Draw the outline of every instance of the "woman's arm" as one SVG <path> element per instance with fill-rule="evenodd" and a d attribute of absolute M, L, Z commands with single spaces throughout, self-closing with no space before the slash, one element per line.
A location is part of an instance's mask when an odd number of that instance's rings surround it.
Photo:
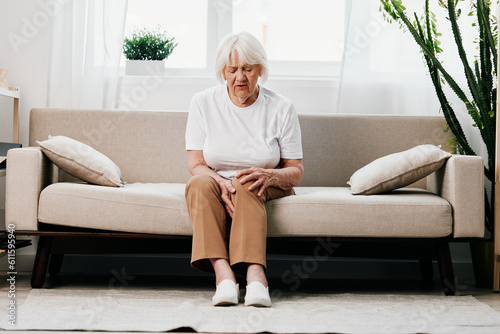
<path fill-rule="evenodd" d="M 209 168 L 204 158 L 203 151 L 201 150 L 187 150 L 188 158 L 188 168 L 189 172 L 193 175 L 208 175 L 212 177 L 217 181 L 223 178 L 217 173 L 213 170 Z"/>
<path fill-rule="evenodd" d="M 234 211 L 234 205 L 230 198 L 230 193 L 234 193 L 236 191 L 231 182 L 231 181 L 223 178 L 217 173 L 213 170 L 208 167 L 204 158 L 202 150 L 188 150 L 188 168 L 189 172 L 193 175 L 206 175 L 210 176 L 215 179 L 218 184 L 221 190 L 221 198 L 224 202 L 228 213 L 232 218 Z"/>
<path fill-rule="evenodd" d="M 252 180 L 256 181 L 247 189 L 252 190 L 259 188 L 257 196 L 261 196 L 266 188 L 270 186 L 276 187 L 284 190 L 288 190 L 298 185 L 304 173 L 302 159 L 281 159 L 280 164 L 281 169 L 266 169 L 254 167 L 239 171 L 236 175 L 236 179 L 241 177 L 240 182 L 243 184 Z"/>

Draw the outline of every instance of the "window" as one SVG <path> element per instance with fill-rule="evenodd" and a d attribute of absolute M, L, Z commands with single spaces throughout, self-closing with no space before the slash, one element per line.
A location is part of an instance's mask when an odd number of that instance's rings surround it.
<path fill-rule="evenodd" d="M 189 0 L 185 1 L 171 0 L 129 0 L 128 5 L 126 24 L 125 36 L 129 36 L 136 28 L 140 29 L 145 28 L 153 30 L 160 26 L 161 30 L 166 30 L 168 35 L 176 38 L 178 45 L 168 59 L 168 67 L 177 68 L 196 68 L 201 69 L 207 67 L 207 60 L 206 56 L 207 52 L 207 0 Z"/>
<path fill-rule="evenodd" d="M 307 4 L 302 0 L 240 0 L 235 2 L 233 9 L 233 32 L 245 30 L 250 32 L 260 39 L 266 49 L 270 60 L 275 61 L 341 61 L 344 24 L 343 16 L 344 12 L 341 1 L 321 0 L 308 0 Z"/>
<path fill-rule="evenodd" d="M 154 29 L 159 25 L 178 41 L 178 45 L 168 60 L 167 65 L 171 74 L 183 76 L 188 75 L 212 75 L 215 53 L 219 42 L 227 33 L 247 30 L 260 40 L 266 49 L 271 65 L 271 76 L 333 76 L 338 75 L 343 50 L 345 13 L 343 0 L 187 0 L 183 1 L 173 0 L 129 0 L 126 29 L 126 36 L 136 28 L 145 28 Z"/>

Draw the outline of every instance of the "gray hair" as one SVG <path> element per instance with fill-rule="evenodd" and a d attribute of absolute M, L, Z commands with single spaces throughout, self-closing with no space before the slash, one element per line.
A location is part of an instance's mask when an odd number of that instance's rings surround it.
<path fill-rule="evenodd" d="M 260 81 L 265 82 L 268 76 L 268 66 L 267 55 L 262 44 L 251 34 L 245 31 L 225 36 L 218 48 L 215 63 L 216 77 L 220 82 L 224 82 L 224 77 L 223 75 L 224 67 L 229 64 L 233 52 L 236 51 L 241 61 L 249 65 L 261 65 L 262 71 Z"/>

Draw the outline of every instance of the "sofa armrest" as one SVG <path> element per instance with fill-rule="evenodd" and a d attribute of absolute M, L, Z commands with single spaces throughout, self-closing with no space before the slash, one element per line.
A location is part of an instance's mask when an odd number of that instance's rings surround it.
<path fill-rule="evenodd" d="M 478 156 L 453 155 L 445 164 L 442 168 L 429 176 L 427 180 L 427 189 L 433 192 L 447 200 L 451 204 L 453 212 L 453 237 L 457 238 L 466 237 L 478 237 L 483 238 L 485 232 L 484 163 L 482 158 Z"/>
<path fill-rule="evenodd" d="M 27 148 L 14 149 L 8 150 L 7 161 L 6 190 L 5 212 L 6 218 L 6 225 L 15 224 L 15 230 L 27 230 L 34 231 L 38 230 L 38 208 L 40 191 L 52 182 L 52 162 L 43 154 L 39 148 L 31 147 Z"/>

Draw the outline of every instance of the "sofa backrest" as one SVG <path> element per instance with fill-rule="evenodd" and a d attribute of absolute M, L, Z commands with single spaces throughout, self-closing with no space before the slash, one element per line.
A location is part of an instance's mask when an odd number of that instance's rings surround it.
<path fill-rule="evenodd" d="M 446 122 L 443 116 L 420 116 L 366 115 L 323 114 L 319 115 L 301 115 L 300 120 L 303 144 L 305 175 L 300 185 L 315 186 L 344 186 L 354 172 L 365 165 L 380 157 L 409 149 L 417 145 L 426 144 L 441 145 L 441 148 L 447 151 L 452 150 L 447 144 L 452 132 L 444 133 Z M 421 180 L 416 186 L 426 188 L 426 180 Z"/>
<path fill-rule="evenodd" d="M 64 135 L 86 143 L 109 157 L 120 167 L 124 178 L 128 183 L 168 182 L 186 183 L 190 176 L 187 167 L 187 155 L 184 148 L 184 135 L 188 112 L 57 109 L 49 108 L 32 109 L 30 116 L 30 146 L 38 146 L 35 142 L 47 139 L 49 135 Z M 450 134 L 444 132 L 445 120 L 439 116 L 402 116 L 370 115 L 318 114 L 299 115 L 302 133 L 305 174 L 300 186 L 345 186 L 351 175 L 359 168 L 379 157 L 411 148 L 420 144 L 442 145 L 443 149 L 448 150 L 447 143 Z M 425 183 L 421 183 L 417 186 L 425 187 Z"/>

